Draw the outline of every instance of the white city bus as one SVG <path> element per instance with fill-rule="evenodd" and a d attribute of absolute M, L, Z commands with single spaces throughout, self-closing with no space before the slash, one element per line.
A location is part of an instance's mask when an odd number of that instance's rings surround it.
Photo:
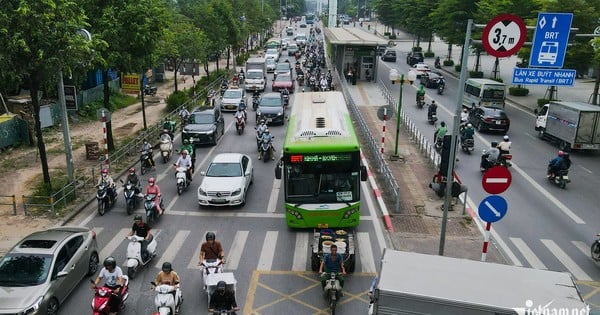
<path fill-rule="evenodd" d="M 464 88 L 464 92 L 462 105 L 467 108 L 471 108 L 474 106 L 479 106 L 500 108 L 504 108 L 505 102 L 505 96 L 506 88 L 504 83 L 488 79 L 477 79 L 471 78 L 466 81 Z"/>

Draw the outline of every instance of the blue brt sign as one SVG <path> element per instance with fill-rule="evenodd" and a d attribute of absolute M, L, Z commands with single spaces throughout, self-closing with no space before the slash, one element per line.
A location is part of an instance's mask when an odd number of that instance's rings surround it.
<path fill-rule="evenodd" d="M 573 15 L 572 13 L 556 13 L 540 12 L 538 16 L 532 47 L 529 67 L 563 68 L 563 66 Z"/>

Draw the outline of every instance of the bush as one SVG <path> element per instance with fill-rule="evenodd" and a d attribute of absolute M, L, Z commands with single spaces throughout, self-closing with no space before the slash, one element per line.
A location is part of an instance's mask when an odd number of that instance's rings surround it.
<path fill-rule="evenodd" d="M 453 66 L 454 64 L 453 60 L 444 60 L 443 63 L 444 66 Z"/>
<path fill-rule="evenodd" d="M 384 32 L 384 36 L 388 36 L 392 33 L 389 32 Z"/>
<path fill-rule="evenodd" d="M 469 77 L 472 78 L 483 78 L 483 72 L 479 71 L 469 71 Z"/>
<path fill-rule="evenodd" d="M 495 81 L 502 83 L 503 83 L 503 79 L 498 77 L 499 78 L 495 78 L 491 77 L 488 79 Z"/>
<path fill-rule="evenodd" d="M 242 53 L 237 56 L 236 55 L 235 61 L 237 66 L 241 66 L 245 64 L 246 61 L 249 57 L 250 56 L 249 53 Z"/>
<path fill-rule="evenodd" d="M 543 106 L 547 104 L 551 101 L 560 101 L 555 99 L 553 100 L 542 98 L 541 98 L 537 100 L 537 104 L 539 108 L 540 107 Z"/>
<path fill-rule="evenodd" d="M 460 64 L 456 64 L 458 65 L 455 65 L 455 71 L 460 72 L 462 67 Z"/>
<path fill-rule="evenodd" d="M 519 86 L 515 86 L 517 87 L 509 87 L 509 94 L 515 96 L 527 96 L 529 93 L 529 89 Z"/>
<path fill-rule="evenodd" d="M 424 55 L 425 58 L 431 58 L 435 56 L 435 53 L 431 51 L 427 51 L 429 52 L 425 52 Z"/>
<path fill-rule="evenodd" d="M 128 106 L 136 103 L 139 100 L 135 97 L 130 95 L 119 93 L 111 93 L 109 101 L 110 103 L 110 110 L 111 112 Z M 103 103 L 103 99 L 101 99 L 84 105 L 79 108 L 78 113 L 85 120 L 97 120 L 97 110 L 104 107 Z"/>
<path fill-rule="evenodd" d="M 166 101 L 167 105 L 167 111 L 170 112 L 176 109 L 183 104 L 189 100 L 189 96 L 188 98 L 186 91 L 177 90 L 179 91 L 175 91 L 167 97 Z"/>
<path fill-rule="evenodd" d="M 415 52 L 420 52 L 422 51 L 422 47 L 418 46 L 414 46 L 416 47 L 412 47 L 412 51 Z"/>

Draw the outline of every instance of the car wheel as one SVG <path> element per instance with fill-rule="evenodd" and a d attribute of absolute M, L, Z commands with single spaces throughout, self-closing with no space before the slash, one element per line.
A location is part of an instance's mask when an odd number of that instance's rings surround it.
<path fill-rule="evenodd" d="M 99 260 L 98 253 L 94 252 L 90 257 L 88 264 L 88 269 L 87 276 L 90 276 L 94 274 L 98 269 Z"/>
<path fill-rule="evenodd" d="M 55 298 L 51 298 L 47 305 L 46 312 L 47 315 L 56 315 L 58 314 L 59 306 L 58 300 Z"/>

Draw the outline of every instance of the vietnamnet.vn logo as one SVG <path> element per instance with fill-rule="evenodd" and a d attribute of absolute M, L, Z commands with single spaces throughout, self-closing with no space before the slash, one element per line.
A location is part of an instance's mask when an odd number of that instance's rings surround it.
<path fill-rule="evenodd" d="M 582 308 L 574 308 L 556 307 L 552 306 L 553 300 L 544 305 L 540 304 L 534 307 L 534 302 L 531 300 L 525 300 L 525 307 L 512 308 L 519 315 L 589 315 L 590 311 L 590 307 L 587 305 Z"/>

